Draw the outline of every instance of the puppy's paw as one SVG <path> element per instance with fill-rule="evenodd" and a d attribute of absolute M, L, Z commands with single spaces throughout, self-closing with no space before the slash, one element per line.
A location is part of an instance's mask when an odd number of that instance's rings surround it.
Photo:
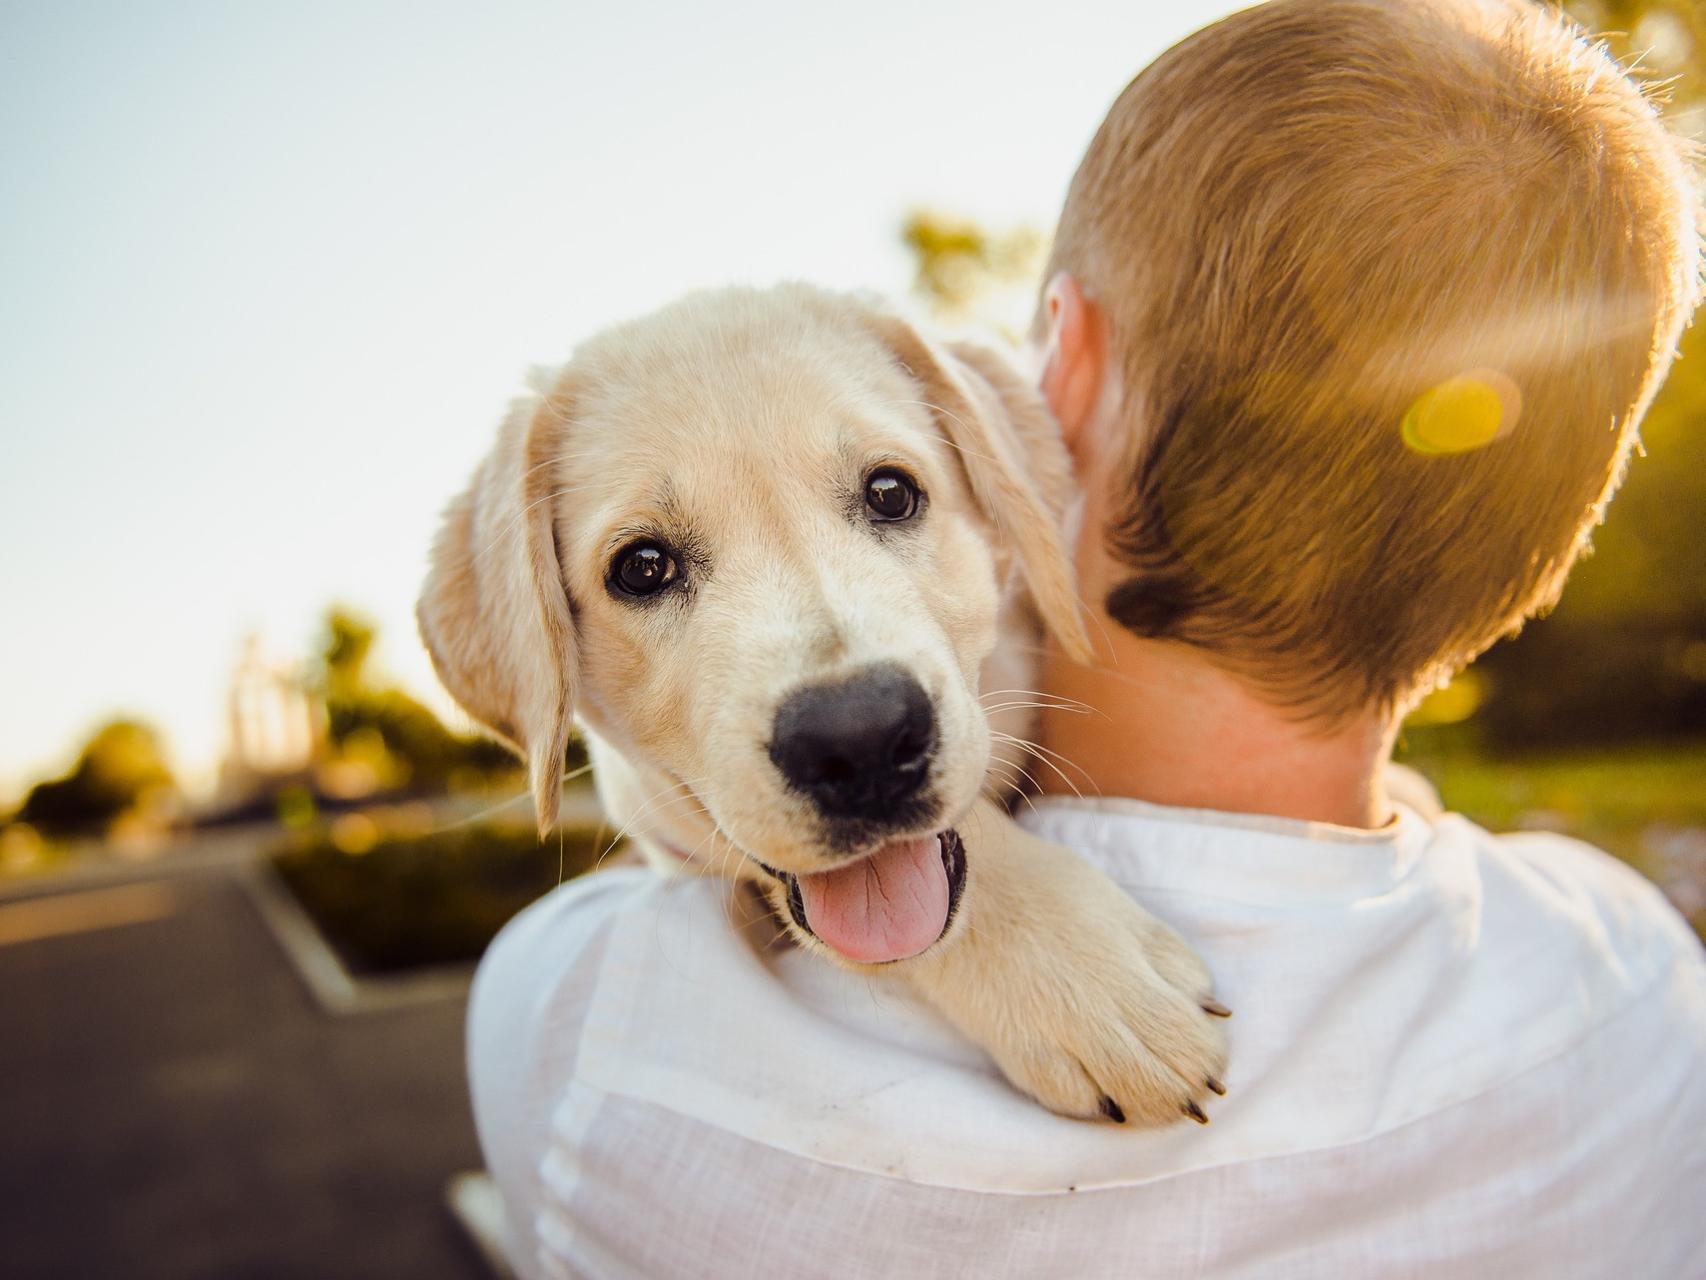
<path fill-rule="evenodd" d="M 933 952 L 897 967 L 954 1023 L 986 1049 L 1011 1082 L 1054 1111 L 1076 1117 L 1151 1126 L 1188 1119 L 1207 1124 L 1209 1100 L 1224 1092 L 1226 1008 L 1214 997 L 1212 979 L 1205 965 L 1178 934 L 1146 912 L 1082 857 L 1031 837 L 997 812 L 980 809 L 963 831 L 969 870 L 960 922 Z"/>
<path fill-rule="evenodd" d="M 1178 936 L 1133 906 L 1135 919 L 1122 924 L 1106 917 L 1124 912 L 1097 912 L 1097 920 L 1073 922 L 1077 936 L 1052 954 L 1033 954 L 1030 970 L 1017 974 L 998 963 L 990 976 L 1013 1007 L 989 1022 L 982 1036 L 986 1047 L 1012 1083 L 1054 1111 L 1071 1116 L 1154 1127 L 1188 1119 L 1208 1124 L 1207 1104 L 1222 1093 L 1227 1055 L 1223 1005 L 1213 998 L 1207 972 Z"/>

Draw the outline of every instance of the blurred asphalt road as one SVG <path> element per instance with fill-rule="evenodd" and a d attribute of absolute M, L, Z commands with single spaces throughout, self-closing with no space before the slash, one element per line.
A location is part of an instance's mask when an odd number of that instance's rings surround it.
<path fill-rule="evenodd" d="M 465 1095 L 461 997 L 381 1012 L 330 1018 L 313 1004 L 235 877 L 243 872 L 236 859 L 227 867 L 0 901 L 0 1273 L 8 1277 L 408 1277 L 412 1280 L 476 1280 L 485 1274 L 441 1205 L 448 1176 L 480 1164 Z"/>

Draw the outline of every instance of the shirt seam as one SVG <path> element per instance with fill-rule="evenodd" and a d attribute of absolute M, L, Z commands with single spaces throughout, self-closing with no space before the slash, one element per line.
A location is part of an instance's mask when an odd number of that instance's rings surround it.
<path fill-rule="evenodd" d="M 1394 845 L 1416 824 L 1428 830 L 1432 824 L 1405 806 L 1395 803 L 1393 819 L 1379 828 L 1355 828 L 1337 824 L 1271 815 L 1160 805 L 1130 797 L 1116 796 L 1071 797 L 1050 795 L 1033 802 L 1033 810 L 1042 821 L 1052 812 L 1097 816 L 1117 816 L 1178 826 L 1251 832 L 1303 843 L 1319 842 L 1352 845 Z"/>

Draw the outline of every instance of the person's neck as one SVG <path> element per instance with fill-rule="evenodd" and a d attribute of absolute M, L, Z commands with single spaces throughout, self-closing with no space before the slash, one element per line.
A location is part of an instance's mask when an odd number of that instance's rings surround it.
<path fill-rule="evenodd" d="M 1372 712 L 1326 728 L 1257 698 L 1245 685 L 1197 651 L 1178 644 L 1139 639 L 1103 616 L 1102 666 L 1087 669 L 1049 648 L 1040 674 L 1043 693 L 1082 704 L 1082 708 L 1044 710 L 1037 740 L 1062 771 L 1033 769 L 1042 792 L 1129 797 L 1170 806 L 1271 815 L 1364 828 L 1384 826 L 1391 813 L 1382 785 L 1382 770 L 1391 750 L 1397 724 Z"/>

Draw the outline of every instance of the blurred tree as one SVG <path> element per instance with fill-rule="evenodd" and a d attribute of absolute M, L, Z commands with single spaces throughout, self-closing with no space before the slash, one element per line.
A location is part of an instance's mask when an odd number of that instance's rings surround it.
<path fill-rule="evenodd" d="M 1476 669 L 1490 693 L 1478 719 L 1494 742 L 1508 746 L 1538 746 L 1706 734 L 1706 327 L 1697 322 L 1683 340 L 1680 356 L 1642 428 L 1642 448 L 1593 543 L 1593 553 L 1578 566 L 1557 610 L 1485 656 Z M 1706 8 L 1696 0 L 1574 0 L 1564 7 L 1590 30 L 1605 33 L 1612 50 L 1654 85 L 1678 131 L 1706 139 Z"/>
<path fill-rule="evenodd" d="M 371 621 L 353 609 L 340 605 L 329 608 L 312 680 L 326 702 L 329 742 L 344 762 L 358 762 L 366 768 L 375 789 L 406 788 L 428 790 L 491 780 L 495 776 L 512 774 L 518 761 L 505 747 L 487 737 L 459 735 L 447 728 L 429 708 L 396 687 L 376 681 L 368 665 L 378 631 Z M 585 762 L 578 742 L 571 744 L 571 768 Z"/>
<path fill-rule="evenodd" d="M 1046 260 L 1048 238 L 1034 227 L 1022 225 L 1000 233 L 990 232 L 972 219 L 920 208 L 905 218 L 900 238 L 915 257 L 914 289 L 938 319 L 951 324 L 977 323 L 1016 335 L 1015 329 L 1027 322 L 1036 279 Z M 1002 301 L 1018 304 L 1002 308 Z"/>
<path fill-rule="evenodd" d="M 1619 59 L 1671 100 L 1672 115 L 1682 132 L 1701 139 L 1706 119 L 1696 111 L 1706 92 L 1699 75 L 1706 66 L 1706 7 L 1697 0 L 1563 0 L 1560 7 L 1590 32 L 1599 33 Z"/>
<path fill-rule="evenodd" d="M 364 687 L 367 662 L 377 635 L 377 628 L 372 622 L 355 611 L 342 605 L 332 605 L 326 615 L 319 665 L 327 695 L 354 693 Z"/>
<path fill-rule="evenodd" d="M 58 836 L 102 834 L 121 815 L 143 807 L 159 808 L 162 798 L 176 797 L 177 788 L 156 732 L 141 721 L 118 718 L 100 727 L 84 746 L 72 770 L 62 778 L 40 783 L 31 789 L 14 818 L 48 835 Z"/>

